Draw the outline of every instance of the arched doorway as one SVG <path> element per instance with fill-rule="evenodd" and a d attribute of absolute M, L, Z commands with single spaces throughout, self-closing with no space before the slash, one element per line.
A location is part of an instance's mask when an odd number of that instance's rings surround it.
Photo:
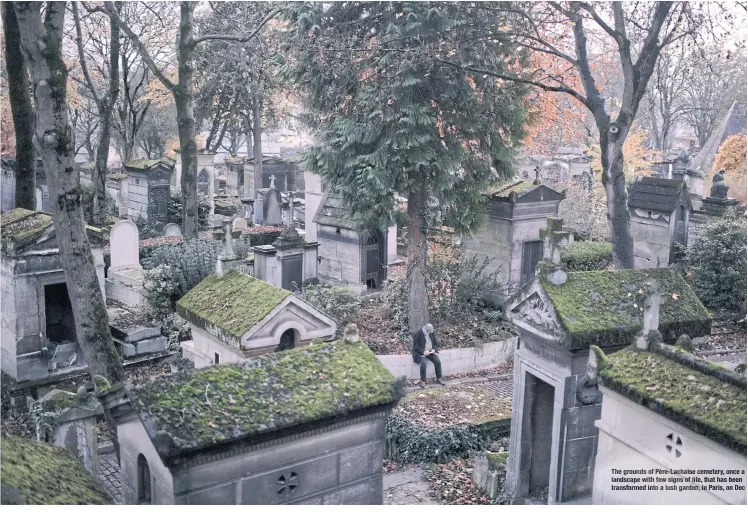
<path fill-rule="evenodd" d="M 143 454 L 140 454 L 137 459 L 137 500 L 138 504 L 147 504 L 151 502 L 151 477 L 149 467 L 146 459 Z"/>
<path fill-rule="evenodd" d="M 297 338 L 296 334 L 294 329 L 288 329 L 284 331 L 280 338 L 280 341 L 276 351 L 277 352 L 288 350 L 294 348 L 296 344 Z"/>
<path fill-rule="evenodd" d="M 362 242 L 362 280 L 368 290 L 372 291 L 381 289 L 382 282 L 385 278 L 384 268 L 386 267 L 385 246 L 385 242 L 383 234 L 379 231 L 375 231 L 361 236 Z"/>
<path fill-rule="evenodd" d="M 209 193 L 209 175 L 207 171 L 203 168 L 198 175 L 197 183 L 198 189 L 198 193 L 207 196 Z"/>

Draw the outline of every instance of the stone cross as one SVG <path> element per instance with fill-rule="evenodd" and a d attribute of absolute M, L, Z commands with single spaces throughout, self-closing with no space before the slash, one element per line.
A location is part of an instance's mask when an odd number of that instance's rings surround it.
<path fill-rule="evenodd" d="M 293 200 L 294 196 L 293 192 L 289 191 L 288 195 L 289 201 L 289 205 L 286 225 L 288 229 L 293 229 L 294 227 L 293 212 L 294 208 L 294 204 Z"/>
<path fill-rule="evenodd" d="M 573 233 L 562 230 L 563 220 L 551 216 L 547 220 L 547 227 L 540 230 L 540 237 L 543 241 L 543 260 L 547 267 L 546 279 L 554 285 L 561 285 L 565 283 L 567 279 L 567 275 L 564 267 L 561 262 L 561 248 L 573 242 Z"/>
<path fill-rule="evenodd" d="M 269 180 L 270 178 L 270 188 L 275 188 L 275 179 L 276 179 L 275 175 L 270 175 Z"/>
<path fill-rule="evenodd" d="M 540 176 L 540 167 L 538 166 L 536 166 L 534 170 L 535 172 L 535 177 L 534 184 L 538 185 L 541 183 Z"/>

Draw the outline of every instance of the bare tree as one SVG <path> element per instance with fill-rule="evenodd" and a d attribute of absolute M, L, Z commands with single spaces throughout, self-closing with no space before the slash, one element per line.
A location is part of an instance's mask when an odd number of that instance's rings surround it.
<path fill-rule="evenodd" d="M 86 84 L 97 107 L 99 118 L 99 135 L 96 154 L 96 169 L 93 177 L 94 191 L 92 221 L 96 224 L 103 224 L 105 220 L 106 179 L 107 175 L 109 151 L 111 140 L 112 118 L 116 102 L 119 96 L 119 86 L 120 30 L 117 24 L 110 20 L 110 25 L 108 52 L 109 62 L 107 74 L 108 78 L 108 89 L 101 93 L 95 83 L 88 68 L 77 2 L 73 2 L 72 7 L 76 30 L 76 42 L 80 64 Z M 108 9 L 118 12 L 121 10 L 122 2 L 106 2 Z M 99 71 L 104 72 L 102 67 Z"/>
<path fill-rule="evenodd" d="M 239 42 L 246 42 L 252 39 L 272 17 L 278 13 L 277 9 L 269 10 L 266 16 L 253 31 L 240 35 L 218 34 L 195 35 L 194 12 L 197 2 L 181 2 L 178 44 L 177 48 L 178 74 L 177 82 L 172 81 L 158 65 L 146 47 L 129 25 L 122 19 L 116 11 L 105 5 L 103 9 L 121 28 L 134 44 L 142 58 L 153 74 L 169 91 L 175 99 L 182 162 L 181 183 L 181 192 L 183 200 L 183 233 L 186 238 L 196 238 L 198 233 L 197 194 L 197 157 L 196 128 L 193 108 L 194 86 L 194 69 L 193 64 L 196 47 L 202 42 L 213 40 L 229 40 Z"/>
<path fill-rule="evenodd" d="M 79 107 L 71 108 L 71 118 L 75 136 L 75 157 L 85 148 L 89 162 L 95 162 L 96 154 L 96 142 L 93 137 L 97 132 L 99 125 L 99 119 L 95 109 L 95 103 L 88 97 L 84 97 L 84 103 Z"/>
<path fill-rule="evenodd" d="M 508 39 L 521 43 L 526 53 L 554 62 L 555 67 L 539 67 L 510 74 L 484 69 L 448 56 L 436 57 L 440 62 L 469 71 L 482 73 L 507 81 L 526 83 L 547 91 L 567 93 L 594 115 L 599 135 L 602 164 L 602 180 L 606 193 L 608 222 L 611 231 L 615 268 L 630 268 L 634 266 L 633 243 L 630 231 L 623 163 L 623 145 L 631 129 L 661 51 L 686 37 L 693 37 L 710 15 L 700 3 L 695 8 L 688 2 L 664 2 L 624 4 L 620 2 L 594 3 L 573 1 L 562 2 L 482 4 L 485 15 L 486 28 L 483 34 L 465 39 L 461 45 L 479 46 L 487 39 Z M 593 52 L 606 49 L 611 43 L 618 60 L 622 90 L 619 99 L 606 99 L 597 83 Z M 514 23 L 509 28 L 491 25 L 492 13 L 498 12 L 514 14 Z"/>
<path fill-rule="evenodd" d="M 123 367 L 112 340 L 105 306 L 95 269 L 81 209 L 81 195 L 79 179 L 74 169 L 73 144 L 73 133 L 68 119 L 67 90 L 68 71 L 62 56 L 62 41 L 66 2 L 18 2 L 14 5 L 21 36 L 21 45 L 33 80 L 36 115 L 34 146 L 41 155 L 49 183 L 50 200 L 62 266 L 65 275 L 76 327 L 77 340 L 86 358 L 91 376 L 103 376 L 113 384 L 124 380 Z"/>
<path fill-rule="evenodd" d="M 3 28 L 5 35 L 5 57 L 10 104 L 15 134 L 15 149 L 16 153 L 15 176 L 16 180 L 15 191 L 15 206 L 31 210 L 36 208 L 35 204 L 36 156 L 34 152 L 32 141 L 34 130 L 34 110 L 32 106 L 29 92 L 28 73 L 24 57 L 21 48 L 21 36 L 18 23 L 12 2 L 4 2 L 2 8 Z"/>

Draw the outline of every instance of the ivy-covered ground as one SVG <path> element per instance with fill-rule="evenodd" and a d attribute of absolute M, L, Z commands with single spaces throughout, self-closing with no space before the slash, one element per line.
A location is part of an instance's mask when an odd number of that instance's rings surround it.
<path fill-rule="evenodd" d="M 408 420 L 419 425 L 429 427 L 447 427 L 459 424 L 479 424 L 487 421 L 510 418 L 512 409 L 511 400 L 500 398 L 478 385 L 468 384 L 448 387 L 431 388 L 409 393 L 392 412 L 403 416 Z"/>

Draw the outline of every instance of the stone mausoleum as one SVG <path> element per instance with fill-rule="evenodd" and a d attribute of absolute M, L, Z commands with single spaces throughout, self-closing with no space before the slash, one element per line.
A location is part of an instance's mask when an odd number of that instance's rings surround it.
<path fill-rule="evenodd" d="M 691 354 L 690 347 L 669 346 L 654 340 L 644 351 L 631 346 L 607 357 L 595 351 L 599 387 L 603 396 L 601 417 L 595 424 L 599 432 L 592 502 L 596 504 L 746 504 L 746 377 L 718 367 Z M 655 475 L 667 478 L 669 487 L 689 487 L 688 491 L 663 489 L 663 483 L 639 483 L 636 490 L 613 490 L 612 473 L 613 469 L 692 471 L 672 474 L 641 474 L 640 478 Z M 691 481 L 692 477 L 719 476 L 699 471 L 715 469 L 738 472 L 722 475 L 714 482 L 697 484 Z"/>
<path fill-rule="evenodd" d="M 138 159 L 128 163 L 123 167 L 128 176 L 127 185 L 127 216 L 134 220 L 139 217 L 165 225 L 169 222 L 168 217 L 168 207 L 170 199 L 170 181 L 174 173 L 174 162 L 167 157 L 161 159 L 151 160 Z"/>
<path fill-rule="evenodd" d="M 499 269 L 500 281 L 506 288 L 502 294 L 489 297 L 497 305 L 501 305 L 508 296 L 534 277 L 537 264 L 543 257 L 543 244 L 538 233 L 546 224 L 548 218 L 557 216 L 560 202 L 565 198 L 564 194 L 554 190 L 538 181 L 519 181 L 515 180 L 491 191 L 491 197 L 488 213 L 488 222 L 485 228 L 472 236 L 463 240 L 462 253 L 468 256 L 476 256 L 480 262 L 488 259 L 488 270 L 493 271 Z"/>
<path fill-rule="evenodd" d="M 383 504 L 382 465 L 386 418 L 403 394 L 404 383 L 394 378 L 367 346 L 357 340 L 357 335 L 348 341 L 322 342 L 311 346 L 249 359 L 243 362 L 196 369 L 156 378 L 150 382 L 126 388 L 124 400 L 120 391 L 112 390 L 105 400 L 116 420 L 120 455 L 122 492 L 126 504 Z"/>
<path fill-rule="evenodd" d="M 316 338 L 327 339 L 334 337 L 337 327 L 334 321 L 309 305 L 290 292 L 243 273 L 231 271 L 223 275 L 211 275 L 202 281 L 177 302 L 177 313 L 191 324 L 192 342 L 182 342 L 184 356 L 192 360 L 197 368 L 214 364 L 240 362 L 250 357 L 304 345 Z"/>
<path fill-rule="evenodd" d="M 606 355 L 626 347 L 642 329 L 644 316 L 641 296 L 649 280 L 657 281 L 663 291 L 658 328 L 665 341 L 673 343 L 683 333 L 697 340 L 710 334 L 712 318 L 679 273 L 666 268 L 610 271 L 568 272 L 560 261 L 560 246 L 565 237 L 559 220 L 549 220 L 549 227 L 540 232 L 544 242 L 544 260 L 538 266 L 536 277 L 505 303 L 505 314 L 519 332 L 519 346 L 514 357 L 514 386 L 511 436 L 506 484 L 509 491 L 519 500 L 547 492 L 547 502 L 551 504 L 589 497 L 592 492 L 595 456 L 598 443 L 598 431 L 594 424 L 600 417 L 602 399 L 596 384 L 591 383 L 587 374 L 590 345 L 596 344 Z"/>
<path fill-rule="evenodd" d="M 0 221 L 2 240 L 2 261 L 0 265 L 0 281 L 2 298 L 1 343 L 2 355 L 1 359 L 2 370 L 20 382 L 34 381 L 86 369 L 85 358 L 77 343 L 76 327 L 71 306 L 71 298 L 61 263 L 52 216 L 46 213 L 18 208 L 2 214 Z M 86 229 L 102 294 L 105 297 L 103 248 L 107 239 L 107 232 L 87 225 Z"/>
<path fill-rule="evenodd" d="M 634 244 L 634 268 L 645 268 L 666 267 L 675 261 L 679 244 L 683 250 L 687 245 L 690 216 L 693 209 L 687 185 L 682 179 L 670 179 L 651 177 L 639 177 L 628 190 L 628 205 L 631 217 L 630 228 Z"/>

